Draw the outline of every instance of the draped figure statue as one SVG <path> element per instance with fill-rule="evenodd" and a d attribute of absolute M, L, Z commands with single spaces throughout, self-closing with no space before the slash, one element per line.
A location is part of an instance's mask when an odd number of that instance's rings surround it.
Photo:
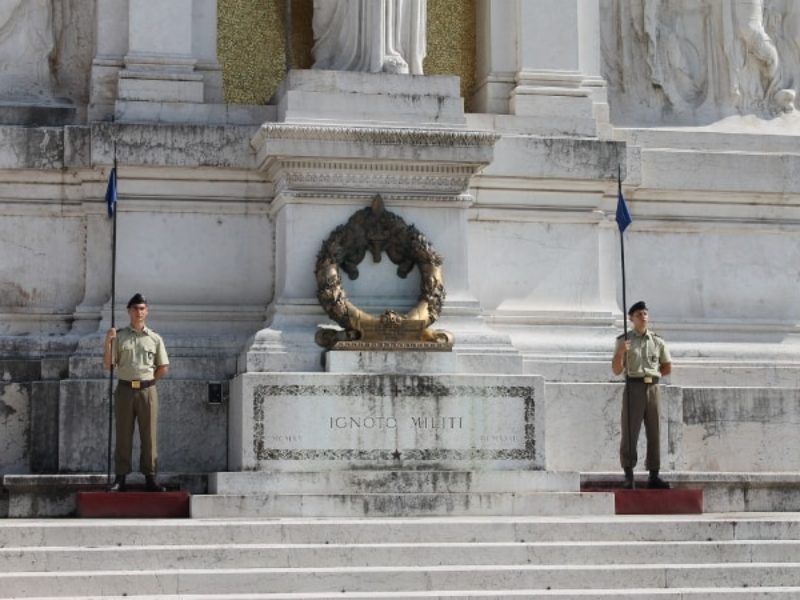
<path fill-rule="evenodd" d="M 423 62 L 426 52 L 426 0 L 314 0 L 314 10 L 312 23 L 315 43 L 313 49 L 314 69 L 355 71 L 376 73 L 423 74 Z"/>
<path fill-rule="evenodd" d="M 52 88 L 50 58 L 54 48 L 53 20 L 51 0 L 0 0 L 0 97 L 26 100 L 51 96 Z"/>
<path fill-rule="evenodd" d="M 605 71 L 614 101 L 612 112 L 616 123 L 646 122 L 650 123 L 707 124 L 735 115 L 754 115 L 766 119 L 797 111 L 796 99 L 800 90 L 800 3 L 795 0 L 665 0 L 603 0 L 607 20 L 604 24 L 604 49 Z"/>

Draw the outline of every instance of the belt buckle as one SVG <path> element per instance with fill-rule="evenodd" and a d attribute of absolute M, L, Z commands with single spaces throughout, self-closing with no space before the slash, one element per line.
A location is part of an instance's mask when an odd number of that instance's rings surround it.
<path fill-rule="evenodd" d="M 140 389 L 141 387 L 141 382 L 137 380 L 138 381 L 131 381 L 131 388 L 135 390 Z"/>
<path fill-rule="evenodd" d="M 653 378 L 650 376 L 647 376 L 643 377 L 643 382 L 646 384 L 652 384 L 653 382 Z"/>

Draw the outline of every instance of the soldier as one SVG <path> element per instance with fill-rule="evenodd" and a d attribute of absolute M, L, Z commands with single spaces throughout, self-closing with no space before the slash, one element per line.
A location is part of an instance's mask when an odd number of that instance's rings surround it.
<path fill-rule="evenodd" d="M 627 333 L 627 340 L 623 334 L 617 338 L 616 350 L 612 362 L 612 370 L 616 376 L 625 371 L 626 379 L 623 399 L 620 453 L 620 459 L 625 475 L 624 488 L 634 489 L 634 477 L 633 470 L 637 462 L 637 444 L 642 420 L 645 424 L 647 444 L 646 466 L 649 471 L 648 488 L 667 489 L 670 485 L 659 477 L 660 463 L 660 407 L 659 378 L 671 374 L 671 357 L 663 339 L 648 329 L 649 314 L 645 302 L 639 301 L 631 306 L 627 314 L 634 328 Z"/>
<path fill-rule="evenodd" d="M 106 369 L 117 368 L 119 377 L 115 404 L 116 432 L 115 463 L 115 478 L 110 491 L 126 491 L 126 475 L 131 472 L 131 460 L 134 425 L 138 423 L 141 446 L 140 469 L 145 476 L 147 491 L 166 491 L 156 482 L 157 460 L 157 441 L 158 395 L 154 383 L 167 374 L 169 361 L 162 338 L 145 325 L 148 309 L 147 300 L 138 292 L 126 304 L 131 325 L 117 332 L 115 328 L 110 328 L 105 336 L 103 364 Z"/>

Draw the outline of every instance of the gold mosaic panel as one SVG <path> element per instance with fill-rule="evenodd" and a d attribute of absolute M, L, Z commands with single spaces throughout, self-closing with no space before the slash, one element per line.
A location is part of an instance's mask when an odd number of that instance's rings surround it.
<path fill-rule="evenodd" d="M 476 21 L 475 0 L 428 0 L 427 43 L 427 54 L 423 66 L 424 73 L 428 75 L 458 75 L 461 79 L 461 93 L 465 100 L 467 112 L 475 83 L 476 53 Z"/>
<path fill-rule="evenodd" d="M 267 103 L 283 78 L 286 60 L 285 43 L 285 20 L 286 0 L 218 0 L 218 57 L 223 70 L 224 95 L 226 103 L 263 104 Z M 462 94 L 469 104 L 475 81 L 475 0 L 428 0 L 427 56 L 424 63 L 425 74 L 450 74 L 460 76 Z M 312 61 L 313 32 L 311 26 L 313 0 L 292 0 L 292 60 L 294 68 L 310 68 Z"/>

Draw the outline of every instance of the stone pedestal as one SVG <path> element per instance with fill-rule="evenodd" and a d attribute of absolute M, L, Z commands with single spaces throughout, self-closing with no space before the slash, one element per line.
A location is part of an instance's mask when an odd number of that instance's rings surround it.
<path fill-rule="evenodd" d="M 266 326 L 253 337 L 239 359 L 239 374 L 230 385 L 228 472 L 210 477 L 211 498 L 193 500 L 193 515 L 305 516 L 479 514 L 503 511 L 538 514 L 608 510 L 580 497 L 574 476 L 545 473 L 543 377 L 522 375 L 522 358 L 506 334 L 490 330 L 480 317 L 481 307 L 470 291 L 468 210 L 474 201 L 469 192 L 472 176 L 492 160 L 495 134 L 463 129 L 464 115 L 456 78 L 292 71 L 275 97 L 279 122 L 265 124 L 252 140 L 259 169 L 274 183 L 275 194 L 270 208 L 275 227 L 275 291 Z M 370 205 L 378 193 L 385 208 L 416 227 L 443 259 L 442 271 L 446 295 L 441 316 L 434 326 L 454 334 L 453 352 L 324 351 L 313 342 L 318 325 L 331 325 L 316 298 L 315 263 L 323 241 L 358 211 Z M 404 314 L 420 300 L 421 282 L 417 266 L 402 280 L 385 254 L 380 262 L 361 260 L 357 280 L 342 274 L 342 289 L 359 309 L 375 315 L 390 309 Z"/>
<path fill-rule="evenodd" d="M 329 369 L 359 369 L 359 373 L 248 373 L 237 376 L 232 383 L 229 417 L 229 471 L 209 475 L 209 495 L 193 497 L 192 517 L 248 516 L 253 517 L 344 517 L 379 516 L 608 514 L 612 510 L 611 495 L 580 493 L 578 473 L 545 471 L 544 382 L 542 377 L 396 373 L 407 363 L 392 353 L 334 352 L 329 357 Z M 423 371 L 446 370 L 457 364 L 454 360 L 417 356 L 408 359 Z"/>

